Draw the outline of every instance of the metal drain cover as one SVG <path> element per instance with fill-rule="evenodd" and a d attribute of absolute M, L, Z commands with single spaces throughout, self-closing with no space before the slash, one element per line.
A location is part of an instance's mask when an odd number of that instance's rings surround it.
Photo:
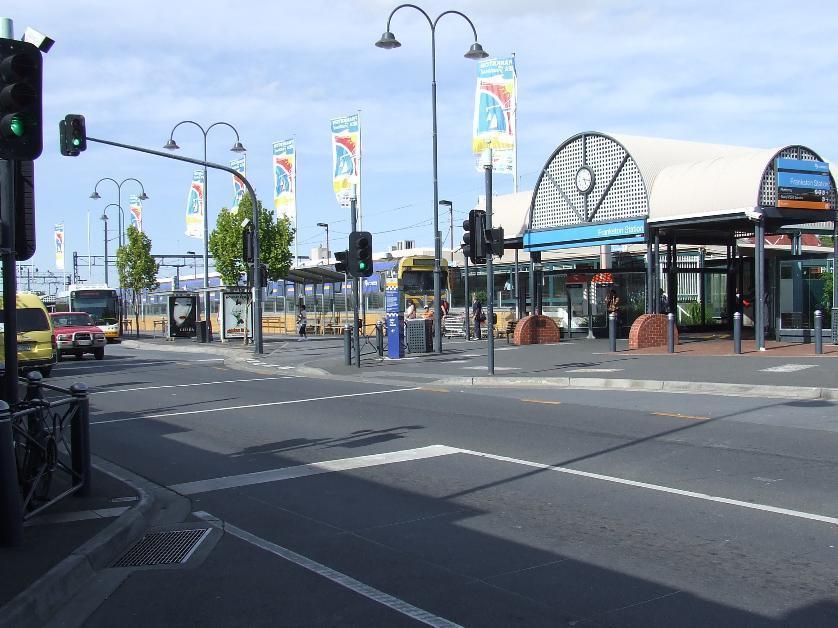
<path fill-rule="evenodd" d="M 180 564 L 185 563 L 198 546 L 209 534 L 211 528 L 196 528 L 179 530 L 149 533 L 145 535 L 129 549 L 114 563 L 112 567 L 142 567 L 147 566 Z"/>

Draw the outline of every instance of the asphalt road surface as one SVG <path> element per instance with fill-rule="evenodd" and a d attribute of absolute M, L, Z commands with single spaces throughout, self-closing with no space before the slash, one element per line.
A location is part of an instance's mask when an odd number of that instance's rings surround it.
<path fill-rule="evenodd" d="M 89 617 L 76 620 L 89 626 L 209 625 L 666 626 L 838 626 L 838 423 L 835 404 L 828 402 L 579 390 L 461 390 L 394 382 L 390 385 L 232 371 L 212 355 L 149 352 L 110 346 L 105 361 L 64 362 L 55 369 L 54 384 L 86 381 L 93 389 L 92 438 L 94 453 L 189 498 L 194 522 L 210 520 L 225 533 L 182 568 L 133 570 Z"/>

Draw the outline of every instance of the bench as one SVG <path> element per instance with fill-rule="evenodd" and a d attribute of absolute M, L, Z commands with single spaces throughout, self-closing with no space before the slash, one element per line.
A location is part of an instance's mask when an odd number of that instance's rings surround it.
<path fill-rule="evenodd" d="M 510 342 L 510 337 L 515 335 L 514 334 L 517 323 L 517 320 L 509 320 L 504 331 L 498 330 L 498 337 L 505 335 L 508 345 Z"/>
<path fill-rule="evenodd" d="M 286 326 L 284 318 L 274 317 L 265 317 L 263 320 L 263 329 L 269 333 L 286 333 Z"/>

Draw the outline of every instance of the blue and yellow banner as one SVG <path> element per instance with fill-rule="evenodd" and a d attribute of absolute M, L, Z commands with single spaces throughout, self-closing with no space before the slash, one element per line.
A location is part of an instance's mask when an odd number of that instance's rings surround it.
<path fill-rule="evenodd" d="M 57 270 L 64 270 L 65 266 L 64 262 L 65 240 L 65 230 L 64 223 L 59 223 L 54 226 L 55 256 L 55 264 Z"/>
<path fill-rule="evenodd" d="M 353 186 L 360 186 L 360 124 L 359 113 L 353 115 L 337 118 L 331 120 L 333 164 L 333 189 L 340 206 L 349 207 Z"/>
<path fill-rule="evenodd" d="M 296 224 L 296 164 L 295 143 L 293 139 L 273 143 L 274 196 L 274 209 L 277 217 L 286 217 L 290 220 L 292 225 Z"/>
<path fill-rule="evenodd" d="M 132 194 L 129 198 L 129 206 L 130 226 L 136 227 L 142 233 L 142 203 L 138 196 Z"/>
<path fill-rule="evenodd" d="M 238 212 L 240 202 L 244 195 L 245 191 L 245 186 L 239 177 L 233 175 L 233 180 L 234 196 L 231 208 L 231 211 L 235 213 Z M 246 155 L 243 155 L 239 158 L 235 159 L 230 162 L 230 167 L 239 172 L 242 176 L 246 177 Z"/>
<path fill-rule="evenodd" d="M 204 174 L 203 170 L 195 170 L 188 194 L 186 210 L 186 227 L 185 236 L 203 239 L 203 226 L 205 206 L 204 199 Z"/>
<path fill-rule="evenodd" d="M 479 62 L 474 116 L 472 149 L 477 159 L 477 170 L 482 171 L 480 157 L 488 148 L 492 149 L 493 164 L 495 172 L 512 174 L 514 169 L 516 133 L 517 79 L 513 57 L 500 59 L 487 59 Z"/>

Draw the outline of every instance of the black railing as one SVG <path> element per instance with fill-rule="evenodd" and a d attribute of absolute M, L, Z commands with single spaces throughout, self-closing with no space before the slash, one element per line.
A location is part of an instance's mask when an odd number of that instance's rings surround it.
<path fill-rule="evenodd" d="M 23 520 L 28 519 L 69 495 L 86 496 L 90 493 L 91 473 L 89 427 L 89 406 L 88 389 L 85 384 L 75 384 L 68 390 L 44 384 L 40 373 L 32 372 L 19 380 L 26 386 L 25 398 L 11 408 L 11 419 L 17 475 L 23 501 Z"/>

